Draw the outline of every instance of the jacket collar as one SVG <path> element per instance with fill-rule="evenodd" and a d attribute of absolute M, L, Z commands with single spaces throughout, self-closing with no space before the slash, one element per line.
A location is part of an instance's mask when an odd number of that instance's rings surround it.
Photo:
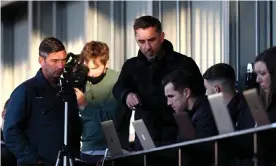
<path fill-rule="evenodd" d="M 41 67 L 36 74 L 36 76 L 35 76 L 38 81 L 41 81 L 39 82 L 43 85 L 47 85 L 47 86 L 55 88 L 55 87 L 50 84 L 48 80 L 47 80 L 43 74 L 42 69 Z"/>
<path fill-rule="evenodd" d="M 236 93 L 234 97 L 233 95 L 233 97 L 227 105 L 228 109 L 231 110 L 236 107 L 237 107 L 237 106 L 241 99 L 241 94 L 237 93 L 237 95 Z"/>
<path fill-rule="evenodd" d="M 193 115 L 200 106 L 205 99 L 206 101 L 207 97 L 205 95 L 201 95 L 201 96 L 196 97 L 196 100 L 191 110 L 184 110 L 187 111 L 190 117 L 194 116 Z"/>
<path fill-rule="evenodd" d="M 165 54 L 157 55 L 156 60 L 155 60 L 152 62 L 156 61 L 160 61 L 165 58 L 169 58 L 173 56 L 167 56 L 173 53 L 174 52 L 172 43 L 169 41 L 165 39 L 163 43 L 162 44 L 161 48 L 163 49 L 164 53 Z M 146 57 L 140 50 L 139 48 L 138 55 L 138 59 L 144 62 L 149 62 Z"/>

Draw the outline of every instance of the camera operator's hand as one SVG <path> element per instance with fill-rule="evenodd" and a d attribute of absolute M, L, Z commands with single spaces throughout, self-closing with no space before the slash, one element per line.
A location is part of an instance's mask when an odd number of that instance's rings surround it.
<path fill-rule="evenodd" d="M 129 93 L 126 98 L 126 103 L 129 108 L 133 110 L 134 110 L 136 105 L 141 104 L 139 103 L 139 99 L 137 95 L 138 94 L 133 93 Z"/>
<path fill-rule="evenodd" d="M 81 109 L 82 110 L 87 106 L 88 102 L 86 100 L 83 92 L 77 88 L 74 88 L 77 99 L 78 105 L 80 110 Z"/>

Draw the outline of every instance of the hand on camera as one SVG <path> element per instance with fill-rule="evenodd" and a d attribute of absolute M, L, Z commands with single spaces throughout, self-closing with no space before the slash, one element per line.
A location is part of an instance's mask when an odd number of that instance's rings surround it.
<path fill-rule="evenodd" d="M 132 110 L 135 110 L 135 108 L 139 103 L 140 105 L 140 102 L 138 96 L 134 93 L 129 93 L 126 98 L 126 103 L 128 107 Z"/>
<path fill-rule="evenodd" d="M 79 108 L 79 109 L 83 110 L 87 105 L 88 104 L 87 100 L 86 100 L 83 92 L 77 88 L 74 88 L 77 99 L 78 104 Z"/>

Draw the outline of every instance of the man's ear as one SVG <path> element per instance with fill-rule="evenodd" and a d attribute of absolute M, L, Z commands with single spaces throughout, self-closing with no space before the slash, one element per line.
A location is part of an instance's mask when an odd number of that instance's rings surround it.
<path fill-rule="evenodd" d="M 41 66 L 44 66 L 45 62 L 45 58 L 44 58 L 41 56 L 39 56 L 38 60 Z"/>
<path fill-rule="evenodd" d="M 83 62 L 84 65 L 88 66 L 88 63 L 85 59 Z"/>
<path fill-rule="evenodd" d="M 183 91 L 183 96 L 187 99 L 191 97 L 191 90 L 189 88 L 185 88 Z"/>
<path fill-rule="evenodd" d="M 216 93 L 220 93 L 222 90 L 220 86 L 216 85 L 214 86 L 215 90 Z"/>
<path fill-rule="evenodd" d="M 165 38 L 165 33 L 163 31 L 160 35 L 161 42 L 163 43 Z"/>
<path fill-rule="evenodd" d="M 108 68 L 109 67 L 109 63 L 108 62 L 105 64 L 105 68 Z"/>

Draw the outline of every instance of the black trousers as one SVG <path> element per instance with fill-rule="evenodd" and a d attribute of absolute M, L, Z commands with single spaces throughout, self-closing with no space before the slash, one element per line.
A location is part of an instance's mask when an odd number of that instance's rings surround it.
<path fill-rule="evenodd" d="M 11 151 L 10 151 L 6 145 L 1 143 L 1 164 L 4 166 L 15 166 L 17 165 L 17 161 L 15 157 Z"/>
<path fill-rule="evenodd" d="M 95 165 L 96 166 L 98 162 L 100 162 L 103 158 L 105 156 L 101 155 L 90 155 L 83 153 L 82 152 L 80 156 L 80 160 L 81 160 L 92 166 L 93 165 Z"/>

